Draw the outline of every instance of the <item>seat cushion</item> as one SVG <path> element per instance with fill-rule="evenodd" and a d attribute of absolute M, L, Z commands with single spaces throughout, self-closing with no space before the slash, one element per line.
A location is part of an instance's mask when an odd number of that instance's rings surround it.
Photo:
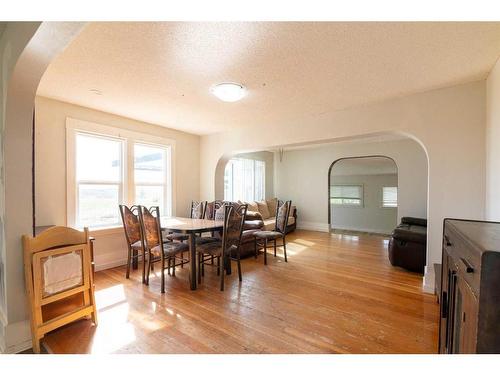
<path fill-rule="evenodd" d="M 171 241 L 185 241 L 189 239 L 189 235 L 181 233 L 173 233 L 166 235 L 165 238 Z"/>
<path fill-rule="evenodd" d="M 189 250 L 189 245 L 185 243 L 181 242 L 167 242 L 163 244 L 163 249 L 165 256 L 170 257 L 168 256 L 173 256 Z M 152 247 L 151 251 L 155 257 L 159 257 L 161 255 L 160 251 L 160 246 L 157 246 L 153 248 Z"/>
<path fill-rule="evenodd" d="M 222 242 L 220 241 L 215 241 L 213 242 L 209 242 L 201 244 L 196 248 L 198 252 L 205 254 L 213 255 L 217 255 L 221 254 L 222 248 Z"/>
<path fill-rule="evenodd" d="M 141 241 L 138 241 L 132 244 L 131 245 L 132 248 L 135 249 L 142 249 L 142 245 Z"/>
<path fill-rule="evenodd" d="M 259 239 L 272 239 L 281 238 L 282 236 L 282 234 L 278 232 L 272 231 L 258 231 L 253 235 Z"/>
<path fill-rule="evenodd" d="M 209 243 L 218 242 L 222 241 L 219 239 L 221 238 L 211 237 L 206 236 L 204 237 L 196 237 L 196 245 L 201 245 Z"/>

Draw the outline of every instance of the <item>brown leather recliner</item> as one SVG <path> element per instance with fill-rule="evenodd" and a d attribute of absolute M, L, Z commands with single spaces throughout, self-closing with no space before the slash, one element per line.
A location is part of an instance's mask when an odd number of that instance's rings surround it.
<path fill-rule="evenodd" d="M 389 243 L 389 247 L 388 251 L 389 259 L 392 265 L 401 267 L 411 271 L 423 274 L 426 261 L 427 219 L 408 217 L 403 217 L 400 224 L 393 230 Z"/>

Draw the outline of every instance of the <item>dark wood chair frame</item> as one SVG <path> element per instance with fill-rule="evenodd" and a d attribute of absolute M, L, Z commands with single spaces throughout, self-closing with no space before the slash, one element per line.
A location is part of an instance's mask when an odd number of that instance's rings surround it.
<path fill-rule="evenodd" d="M 184 264 L 189 263 L 189 259 L 179 258 L 176 255 L 166 258 L 163 249 L 163 244 L 170 241 L 164 241 L 161 228 L 159 207 L 155 206 L 148 208 L 143 206 L 139 206 L 139 217 L 143 234 L 142 239 L 143 247 L 146 251 L 147 256 L 147 260 L 145 280 L 145 284 L 149 286 L 149 280 L 150 270 L 154 269 L 153 265 L 158 262 L 161 262 L 161 292 L 165 293 L 165 275 L 164 270 L 167 268 L 168 275 L 171 275 L 170 268 L 173 268 L 172 275 L 175 276 L 175 267 Z M 147 210 L 156 220 L 157 229 L 158 233 L 160 250 L 160 256 L 158 257 L 153 254 L 152 249 L 147 243 L 146 236 L 146 229 L 144 223 L 143 210 Z M 165 266 L 166 262 L 168 262 L 166 267 Z"/>
<path fill-rule="evenodd" d="M 195 208 L 200 205 L 202 206 L 200 218 L 205 218 L 207 206 L 207 201 L 192 201 L 191 203 L 190 214 L 190 218 L 193 219 L 193 213 Z M 188 240 L 190 236 L 186 235 L 180 235 L 178 241 L 183 242 Z M 184 261 L 184 255 L 185 254 L 181 253 L 181 262 L 180 264 L 182 269 L 185 263 Z M 170 241 L 174 241 L 172 238 Z"/>
<path fill-rule="evenodd" d="M 255 235 L 254 240 L 255 258 L 258 259 L 259 248 L 263 249 L 264 257 L 264 264 L 267 265 L 267 247 L 269 242 L 272 242 L 274 249 L 274 257 L 278 256 L 277 255 L 277 247 L 283 247 L 284 255 L 285 262 L 287 262 L 286 241 L 286 235 L 288 222 L 292 201 L 278 201 L 276 209 L 276 217 L 275 228 L 274 232 L 280 233 L 280 237 L 272 239 L 262 238 L 264 239 L 259 239 Z M 279 228 L 278 221 L 278 213 L 283 204 L 287 204 L 285 221 L 283 227 L 284 228 Z M 282 240 L 282 244 L 277 244 L 278 239 Z"/>
<path fill-rule="evenodd" d="M 237 262 L 239 281 L 242 281 L 241 261 L 240 250 L 240 244 L 248 205 L 244 204 L 240 205 L 236 204 L 229 204 L 221 202 L 220 207 L 225 206 L 224 219 L 224 225 L 222 233 L 222 240 L 220 243 L 221 249 L 222 247 L 221 255 L 216 257 L 217 261 L 217 275 L 220 276 L 220 290 L 224 291 L 224 270 L 229 269 L 228 264 L 231 260 Z M 228 250 L 228 225 L 231 213 L 234 209 L 241 217 L 239 225 L 239 230 L 236 248 L 232 249 L 230 245 Z M 201 283 L 205 264 L 213 265 L 214 255 L 204 254 L 201 245 L 198 254 L 198 282 Z M 235 257 L 232 256 L 233 250 L 236 255 Z"/>
<path fill-rule="evenodd" d="M 130 273 L 131 263 L 133 269 L 138 269 L 138 259 L 142 257 L 142 282 L 145 283 L 145 276 L 146 272 L 145 267 L 146 262 L 145 259 L 145 251 L 143 239 L 142 227 L 140 223 L 139 212 L 140 209 L 138 205 L 135 205 L 128 207 L 125 205 L 119 205 L 119 207 L 128 248 L 127 263 L 126 274 L 126 278 L 129 279 Z M 141 247 L 142 253 L 140 253 L 131 246 L 138 241 L 132 241 L 129 235 L 129 231 L 127 229 L 127 223 L 125 219 L 126 211 L 129 210 L 131 214 L 137 218 L 140 233 L 139 231 L 140 238 L 137 240 L 141 242 Z"/>

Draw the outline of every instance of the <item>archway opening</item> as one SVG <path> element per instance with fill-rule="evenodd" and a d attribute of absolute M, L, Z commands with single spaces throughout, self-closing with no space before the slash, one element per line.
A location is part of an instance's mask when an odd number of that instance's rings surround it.
<path fill-rule="evenodd" d="M 398 169 L 394 160 L 386 156 L 367 156 L 337 159 L 329 168 L 328 201 L 329 232 L 359 232 L 389 235 L 397 225 L 398 201 Z"/>

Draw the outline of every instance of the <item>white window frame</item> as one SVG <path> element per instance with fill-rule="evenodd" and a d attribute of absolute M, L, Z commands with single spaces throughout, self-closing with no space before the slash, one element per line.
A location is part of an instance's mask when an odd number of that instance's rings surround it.
<path fill-rule="evenodd" d="M 331 185 L 330 190 L 330 199 L 331 205 L 333 205 L 339 207 L 359 208 L 363 208 L 364 206 L 364 185 L 362 184 L 356 183 L 350 184 L 346 183 L 342 183 L 344 184 L 335 184 Z M 360 205 L 348 203 L 332 203 L 331 201 L 334 197 L 331 196 L 331 191 L 334 187 L 335 186 L 343 186 L 356 187 L 360 188 L 361 193 L 360 196 Z M 356 199 L 354 198 L 342 197 L 345 199 Z M 341 197 L 335 197 L 338 198 L 343 198 Z"/>
<path fill-rule="evenodd" d="M 224 169 L 224 181 L 225 179 L 226 169 L 230 164 L 232 169 L 231 174 L 231 200 L 234 200 L 234 164 L 231 162 L 236 159 L 241 160 L 249 160 L 253 161 L 253 200 L 256 201 L 255 196 L 256 188 L 255 190 L 256 182 L 256 162 L 260 162 L 263 163 L 263 174 L 262 178 L 263 190 L 263 195 L 262 199 L 265 200 L 266 198 L 266 162 L 265 160 L 249 158 L 241 157 L 236 157 L 230 159 L 227 163 Z M 228 199 L 226 196 L 225 185 L 224 188 L 224 200 Z"/>
<path fill-rule="evenodd" d="M 167 216 L 175 215 L 175 208 L 173 204 L 176 196 L 175 181 L 175 141 L 171 139 L 160 137 L 138 132 L 67 117 L 66 120 L 66 147 L 67 215 L 66 225 L 72 227 L 76 227 L 77 207 L 76 158 L 76 135 L 79 133 L 85 133 L 90 135 L 101 136 L 105 138 L 115 138 L 123 141 L 122 154 L 122 183 L 123 187 L 122 192 L 121 203 L 128 205 L 133 205 L 135 200 L 134 161 L 134 143 L 166 148 L 167 154 L 167 163 L 164 199 L 165 207 L 160 208 L 162 215 Z M 119 223 L 108 228 L 120 227 L 122 223 Z M 106 228 L 100 227 L 95 227 L 97 230 Z"/>
<path fill-rule="evenodd" d="M 383 186 L 381 190 L 381 208 L 388 209 L 397 209 L 399 204 L 399 190 L 398 186 Z M 389 206 L 385 205 L 384 196 L 384 189 L 386 188 L 396 188 L 396 196 L 397 194 L 396 202 L 396 206 Z"/>

